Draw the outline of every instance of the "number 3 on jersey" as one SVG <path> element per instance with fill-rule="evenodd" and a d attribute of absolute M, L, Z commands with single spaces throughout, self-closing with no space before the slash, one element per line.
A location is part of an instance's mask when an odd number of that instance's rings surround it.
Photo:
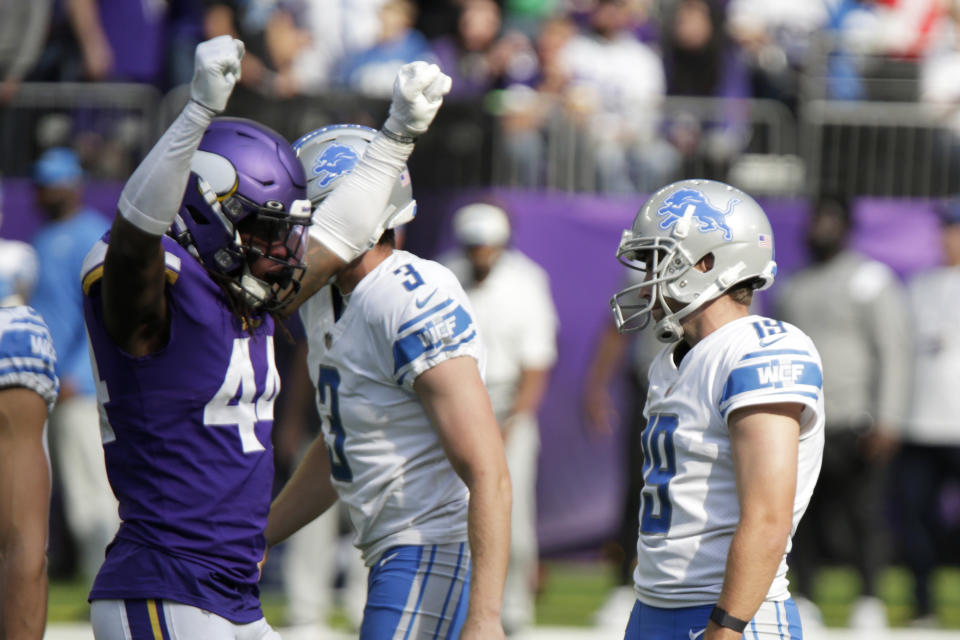
<path fill-rule="evenodd" d="M 643 456 L 644 460 L 643 465 L 644 485 L 641 496 L 641 517 L 640 528 L 643 533 L 652 534 L 665 534 L 669 530 L 672 513 L 672 506 L 669 493 L 669 483 L 676 473 L 676 459 L 673 436 L 678 424 L 677 416 L 665 414 L 654 414 L 651 418 L 641 438 Z"/>
<path fill-rule="evenodd" d="M 330 430 L 334 437 L 333 445 L 327 447 L 330 458 L 332 476 L 337 480 L 350 483 L 353 479 L 352 472 L 345 456 L 344 449 L 345 432 L 341 420 L 339 410 L 338 387 L 341 380 L 337 369 L 325 366 L 320 366 L 317 387 L 319 404 L 326 409 L 323 417 L 329 424 Z"/>

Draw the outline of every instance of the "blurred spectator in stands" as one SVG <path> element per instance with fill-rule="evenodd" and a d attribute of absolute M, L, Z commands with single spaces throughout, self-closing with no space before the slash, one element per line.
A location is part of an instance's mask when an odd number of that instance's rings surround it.
<path fill-rule="evenodd" d="M 542 24 L 535 43 L 538 70 L 529 84 L 514 83 L 495 95 L 495 99 L 490 101 L 490 108 L 500 119 L 501 128 L 504 133 L 502 140 L 507 160 L 504 170 L 509 179 L 507 183 L 528 186 L 539 186 L 543 177 L 543 160 L 545 145 L 545 131 L 551 121 L 561 119 L 565 109 L 569 77 L 561 62 L 561 54 L 565 46 L 577 33 L 576 25 L 568 17 L 558 16 L 547 20 Z"/>
<path fill-rule="evenodd" d="M 342 61 L 338 74 L 340 85 L 368 96 L 387 98 L 391 95 L 396 73 L 403 64 L 417 60 L 433 62 L 435 58 L 425 37 L 413 28 L 417 13 L 416 4 L 410 0 L 387 0 L 380 9 L 380 29 L 375 43 L 367 49 L 347 55 Z"/>
<path fill-rule="evenodd" d="M 278 74 L 273 87 L 276 94 L 283 97 L 321 94 L 337 82 L 337 71 L 346 57 L 368 49 L 375 44 L 381 31 L 380 10 L 386 0 L 280 0 L 276 11 L 272 16 L 267 27 L 267 47 Z"/>
<path fill-rule="evenodd" d="M 46 320 L 57 351 L 57 374 L 61 381 L 59 398 L 49 420 L 50 435 L 54 474 L 61 488 L 67 522 L 77 546 L 82 575 L 89 585 L 103 561 L 105 548 L 112 538 L 119 523 L 116 500 L 107 482 L 101 443 L 96 381 L 91 369 L 86 332 L 82 314 L 80 273 L 84 257 L 109 226 L 108 218 L 82 204 L 83 173 L 75 153 L 68 148 L 53 148 L 44 152 L 35 164 L 34 177 L 36 201 L 49 219 L 33 238 L 33 246 L 40 262 L 37 283 L 29 302 Z"/>
<path fill-rule="evenodd" d="M 797 2 L 793 0 L 730 0 L 727 6 L 728 26 L 731 34 L 747 54 L 751 75 L 753 95 L 758 98 L 778 99 L 795 111 L 799 94 L 799 73 L 805 66 L 812 36 L 828 22 L 828 2 Z"/>
<path fill-rule="evenodd" d="M 723 9 L 719 0 L 676 0 L 666 11 L 661 42 L 666 73 L 668 95 L 715 98 L 750 98 L 749 74 L 742 52 L 730 39 L 725 27 Z M 729 164 L 748 142 L 748 106 L 732 100 L 723 100 L 709 113 L 671 109 L 668 133 L 670 140 L 684 156 L 684 176 L 724 179 Z"/>
<path fill-rule="evenodd" d="M 878 576 L 887 564 L 888 537 L 884 515 L 885 469 L 896 448 L 909 392 L 910 337 L 907 304 L 902 285 L 890 268 L 851 249 L 847 244 L 854 220 L 847 200 L 824 196 L 815 204 L 807 233 L 807 243 L 813 262 L 780 285 L 776 301 L 778 317 L 799 327 L 813 339 L 823 359 L 823 386 L 826 405 L 826 443 L 819 480 L 806 514 L 795 535 L 793 549 L 794 595 L 806 624 L 814 622 L 816 609 L 811 603 L 816 572 L 826 562 L 831 544 L 833 555 L 852 562 L 861 581 L 861 592 L 852 609 L 849 625 L 858 629 L 875 629 L 887 627 L 885 606 L 877 594 Z"/>
<path fill-rule="evenodd" d="M 455 32 L 432 40 L 431 45 L 440 66 L 453 80 L 450 97 L 455 99 L 481 97 L 493 88 L 501 88 L 517 82 L 529 83 L 537 72 L 536 55 L 528 38 L 522 32 L 514 31 L 501 34 L 502 22 L 500 8 L 494 0 L 462 0 Z"/>
<path fill-rule="evenodd" d="M 952 2 L 947 18 L 939 23 L 934 41 L 922 59 L 920 73 L 920 100 L 941 107 L 945 122 L 954 132 L 954 137 L 960 134 L 960 111 L 956 108 L 960 101 L 960 84 L 956 80 L 960 72 L 960 2 Z"/>
<path fill-rule="evenodd" d="M 507 0 L 503 1 L 506 27 L 510 30 L 517 30 L 525 34 L 529 39 L 534 39 L 540 31 L 543 24 L 549 19 L 558 15 L 562 8 L 573 3 L 563 0 Z"/>
<path fill-rule="evenodd" d="M 678 153 L 660 134 L 662 104 L 666 86 L 662 61 L 654 50 L 638 40 L 632 31 L 635 17 L 630 0 L 598 0 L 590 12 L 587 30 L 571 39 L 560 53 L 560 65 L 569 82 L 565 92 L 574 116 L 583 126 L 596 162 L 596 174 L 599 190 L 610 192 L 647 192 L 675 178 L 679 163 Z"/>
<path fill-rule="evenodd" d="M 540 440 L 538 413 L 557 355 L 557 337 L 558 319 L 546 271 L 520 251 L 509 247 L 511 227 L 507 213 L 501 207 L 485 202 L 475 202 L 458 209 L 453 218 L 453 229 L 460 248 L 438 259 L 456 275 L 468 297 L 487 350 L 485 383 L 502 434 L 513 490 L 510 551 L 501 617 L 504 631 L 510 637 L 528 630 L 534 623 L 534 601 L 538 584 L 538 563 L 536 485 Z"/>
<path fill-rule="evenodd" d="M 245 45 L 245 53 L 241 63 L 240 86 L 264 94 L 273 95 L 276 78 L 276 71 L 268 53 L 266 41 L 267 26 L 276 10 L 277 0 L 203 0 L 204 6 L 203 31 L 205 40 L 225 34 L 242 40 Z"/>
<path fill-rule="evenodd" d="M 29 2 L 17 2 L 7 1 L 0 3 L 0 106 L 8 103 L 16 94 L 22 81 L 35 66 L 47 40 L 53 0 L 33 0 Z"/>
<path fill-rule="evenodd" d="M 168 86 L 175 87 L 189 83 L 192 79 L 194 71 L 194 53 L 197 44 L 205 39 L 205 8 L 202 0 L 167 0 L 169 4 L 168 29 L 167 39 L 168 43 L 166 63 Z"/>
<path fill-rule="evenodd" d="M 950 483 L 960 481 L 960 398 L 956 391 L 956 381 L 960 379 L 960 200 L 952 199 L 942 203 L 940 210 L 944 265 L 916 276 L 908 286 L 914 343 L 913 392 L 902 437 L 903 443 L 895 466 L 899 512 L 902 517 L 904 558 L 914 578 L 915 626 L 938 626 L 930 592 L 933 571 L 945 563 L 941 549 L 955 541 L 948 542 L 941 507 L 944 487 Z"/>
<path fill-rule="evenodd" d="M 127 0 L 64 0 L 67 16 L 80 51 L 83 67 L 83 78 L 93 81 L 139 82 L 164 88 L 166 84 L 168 2 L 131 2 Z"/>

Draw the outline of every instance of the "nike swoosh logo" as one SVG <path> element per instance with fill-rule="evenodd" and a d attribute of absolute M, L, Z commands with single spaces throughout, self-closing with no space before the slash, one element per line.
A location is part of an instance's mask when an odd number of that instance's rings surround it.
<path fill-rule="evenodd" d="M 705 634 L 706 627 L 697 631 L 693 629 L 689 629 L 688 634 L 689 640 L 696 640 L 701 637 Z"/>
<path fill-rule="evenodd" d="M 431 293 L 424 298 L 423 299 L 419 299 L 415 301 L 417 308 L 423 308 L 431 299 L 437 292 L 437 289 L 434 289 Z"/>
<path fill-rule="evenodd" d="M 771 345 L 787 337 L 785 334 L 781 335 L 765 340 L 760 340 L 759 345 L 762 347 L 766 347 Z"/>

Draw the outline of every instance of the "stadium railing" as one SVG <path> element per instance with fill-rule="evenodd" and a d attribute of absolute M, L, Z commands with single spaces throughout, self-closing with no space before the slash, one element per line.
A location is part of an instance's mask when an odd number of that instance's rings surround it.
<path fill-rule="evenodd" d="M 662 103 L 659 130 L 664 139 L 695 139 L 682 155 L 678 177 L 709 177 L 727 180 L 760 195 L 803 195 L 823 189 L 854 195 L 925 197 L 957 192 L 960 161 L 956 139 L 945 111 L 913 102 L 852 102 L 815 99 L 801 103 L 798 121 L 787 107 L 776 101 L 669 97 Z M 25 83 L 13 102 L 0 111 L 0 171 L 7 176 L 27 176 L 39 150 L 57 143 L 75 146 L 90 166 L 92 178 L 123 180 L 181 108 L 189 94 L 185 85 L 162 95 L 151 86 L 131 84 Z M 527 157 L 517 156 L 515 135 L 483 100 L 449 101 L 411 159 L 411 168 L 421 189 L 500 186 L 585 192 L 597 191 L 596 150 L 581 120 L 559 109 L 531 134 L 537 144 L 527 149 Z M 356 122 L 376 126 L 385 116 L 388 102 L 346 92 L 279 100 L 238 89 L 227 114 L 254 117 L 278 130 L 291 140 L 306 131 L 334 122 Z"/>

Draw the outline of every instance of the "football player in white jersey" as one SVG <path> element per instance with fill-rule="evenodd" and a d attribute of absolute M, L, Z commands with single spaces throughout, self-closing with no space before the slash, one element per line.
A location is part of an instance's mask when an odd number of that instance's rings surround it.
<path fill-rule="evenodd" d="M 315 387 L 324 429 L 270 509 L 267 544 L 276 544 L 329 508 L 338 498 L 346 503 L 356 532 L 355 542 L 370 569 L 367 601 L 360 633 L 361 640 L 451 638 L 486 640 L 503 638 L 500 613 L 508 555 L 511 490 L 502 441 L 482 378 L 484 353 L 468 297 L 448 268 L 395 248 L 393 228 L 413 217 L 415 210 L 408 173 L 402 173 L 387 208 L 387 229 L 377 244 L 337 274 L 333 283 L 321 289 L 299 308 L 308 339 L 308 369 Z M 308 177 L 308 196 L 316 205 L 359 160 L 375 131 L 353 125 L 336 125 L 309 133 L 294 144 Z"/>
<path fill-rule="evenodd" d="M 640 331 L 653 317 L 656 336 L 667 344 L 651 362 L 645 414 L 648 422 L 642 437 L 644 468 L 635 588 L 637 599 L 625 633 L 628 640 L 715 640 L 739 638 L 802 638 L 800 619 L 788 589 L 786 559 L 792 535 L 810 499 L 821 465 L 824 425 L 821 363 L 813 342 L 796 327 L 749 313 L 753 292 L 772 285 L 776 271 L 771 227 L 762 209 L 750 196 L 726 184 L 704 180 L 685 180 L 663 187 L 646 202 L 622 237 L 617 254 L 621 263 L 644 272 L 644 281 L 616 293 L 610 302 L 620 331 Z"/>

